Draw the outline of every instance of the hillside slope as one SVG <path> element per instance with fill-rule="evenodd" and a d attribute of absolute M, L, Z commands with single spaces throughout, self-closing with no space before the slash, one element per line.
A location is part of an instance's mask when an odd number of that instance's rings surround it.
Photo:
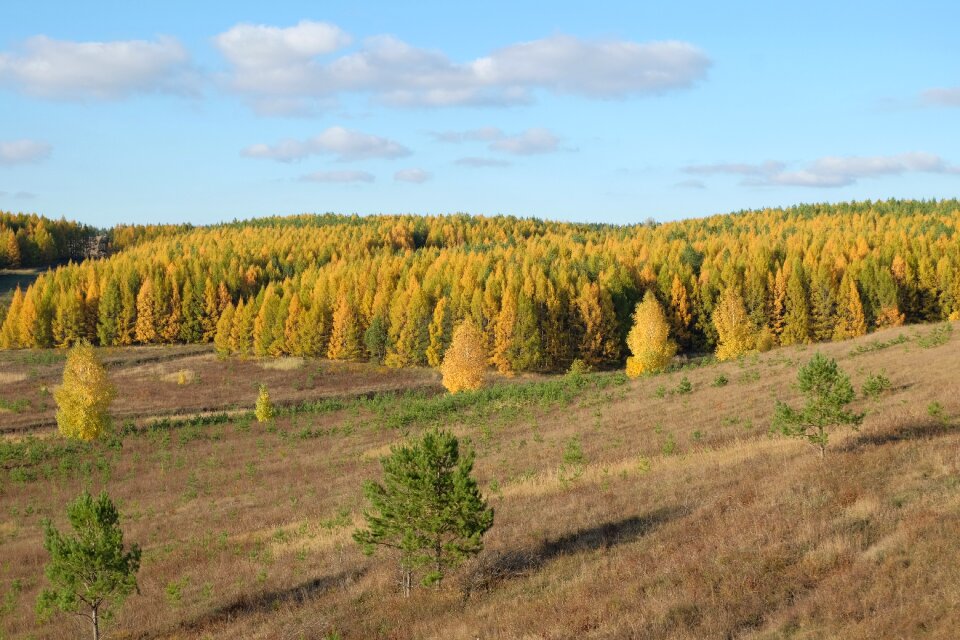
<path fill-rule="evenodd" d="M 0 589 L 22 580 L 0 620 L 0 628 L 11 638 L 72 638 L 72 622 L 60 619 L 36 628 L 31 603 L 43 582 L 39 522 L 43 516 L 63 523 L 63 506 L 82 486 L 105 487 L 122 503 L 127 537 L 145 545 L 140 594 L 129 599 L 112 628 L 118 638 L 315 638 L 336 632 L 348 638 L 953 638 L 960 618 L 960 337 L 940 326 L 896 328 L 848 342 L 778 349 L 767 354 L 630 381 L 616 373 L 515 382 L 466 396 L 384 395 L 317 406 L 281 416 L 271 428 L 251 424 L 247 416 L 129 431 L 120 446 L 65 449 L 55 440 L 30 441 L 34 455 L 11 454 L 17 443 L 6 441 L 0 497 Z M 478 452 L 476 471 L 497 515 L 483 553 L 449 579 L 442 591 L 419 590 L 408 600 L 399 596 L 392 557 L 364 558 L 349 537 L 362 512 L 361 483 L 380 474 L 376 459 L 404 436 L 437 423 L 471 439 Z M 856 401 L 867 417 L 860 431 L 837 433 L 822 462 L 808 445 L 768 433 L 774 401 L 792 399 L 797 368 L 818 349 L 837 359 L 859 389 L 868 374 L 885 372 L 893 387 L 875 399 Z M 586 460 L 579 474 L 559 469 L 571 438 L 579 442 Z M 676 393 L 683 375 L 691 382 L 691 393 Z"/>

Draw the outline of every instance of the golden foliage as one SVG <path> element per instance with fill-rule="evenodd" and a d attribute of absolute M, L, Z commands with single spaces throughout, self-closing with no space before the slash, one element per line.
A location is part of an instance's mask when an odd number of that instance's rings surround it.
<path fill-rule="evenodd" d="M 718 344 L 715 354 L 717 359 L 721 361 L 732 359 L 737 357 L 756 348 L 758 341 L 755 329 L 746 311 L 741 294 L 736 288 L 730 287 L 722 293 L 713 314 L 713 322 L 718 334 Z M 763 338 L 763 346 L 767 347 L 774 339 L 767 332 Z"/>
<path fill-rule="evenodd" d="M 260 385 L 254 411 L 256 419 L 260 423 L 268 422 L 274 417 L 275 413 L 269 392 L 265 385 Z"/>
<path fill-rule="evenodd" d="M 661 371 L 667 366 L 677 351 L 677 345 L 669 337 L 670 327 L 662 307 L 652 292 L 648 290 L 643 299 L 637 306 L 633 316 L 634 324 L 627 337 L 627 345 L 633 355 L 627 358 L 626 373 L 630 378 L 635 378 L 643 374 Z"/>
<path fill-rule="evenodd" d="M 446 351 L 440 368 L 443 384 L 452 394 L 464 390 L 473 390 L 481 388 L 484 383 L 484 375 L 487 358 L 484 342 L 483 334 L 473 322 L 465 321 L 457 326 L 453 331 L 451 343 Z"/>
<path fill-rule="evenodd" d="M 56 418 L 60 434 L 66 437 L 87 441 L 96 439 L 109 430 L 111 422 L 108 412 L 109 407 L 115 395 L 115 388 L 109 380 L 105 369 L 97 357 L 92 347 L 86 343 L 80 343 L 70 350 L 65 365 L 62 385 L 56 389 L 54 394 L 58 407 Z"/>

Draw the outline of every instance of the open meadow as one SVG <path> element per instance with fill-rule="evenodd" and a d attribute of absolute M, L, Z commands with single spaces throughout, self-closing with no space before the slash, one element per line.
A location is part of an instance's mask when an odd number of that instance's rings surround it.
<path fill-rule="evenodd" d="M 960 619 L 960 340 L 950 324 L 893 328 L 846 342 L 782 348 L 724 363 L 694 360 L 657 375 L 630 380 L 620 372 L 503 378 L 481 391 L 444 395 L 433 370 L 385 368 L 312 359 L 218 360 L 205 346 L 98 349 L 118 389 L 114 436 L 93 444 L 69 443 L 54 434 L 49 390 L 62 371 L 62 352 L 45 350 L 0 352 L 0 422 L 5 432 L 0 449 L 0 638 L 74 638 L 84 630 L 66 615 L 41 624 L 33 613 L 36 596 L 45 583 L 41 520 L 64 524 L 64 506 L 83 489 L 107 489 L 120 507 L 126 539 L 144 547 L 138 587 L 107 628 L 108 638 L 157 638 L 953 638 Z M 379 460 L 392 444 L 439 424 L 471 442 L 478 455 L 474 473 L 497 515 L 483 552 L 451 575 L 439 590 L 419 588 L 406 600 L 398 591 L 396 559 L 385 552 L 366 558 L 350 537 L 363 518 L 362 483 L 380 476 Z M 831 439 L 824 461 L 805 443 L 770 433 L 774 402 L 797 399 L 796 372 L 817 350 L 837 359 L 858 390 L 856 409 L 867 413 L 859 432 L 843 431 Z M 273 422 L 258 425 L 251 412 L 258 382 L 268 385 L 279 409 Z M 859 389 L 870 374 L 887 376 L 891 387 L 865 399 Z"/>

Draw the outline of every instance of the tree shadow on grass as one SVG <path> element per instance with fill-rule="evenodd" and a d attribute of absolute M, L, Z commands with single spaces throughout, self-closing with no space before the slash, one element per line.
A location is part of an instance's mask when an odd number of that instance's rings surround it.
<path fill-rule="evenodd" d="M 237 621 L 243 618 L 260 613 L 269 613 L 284 605 L 300 605 L 335 587 L 346 585 L 362 577 L 366 570 L 345 571 L 333 575 L 320 577 L 287 589 L 241 595 L 234 601 L 220 606 L 177 626 L 177 632 L 202 630 L 210 625 Z M 158 637 L 166 637 L 169 632 L 139 636 L 143 640 Z"/>
<path fill-rule="evenodd" d="M 928 439 L 958 432 L 958 427 L 946 421 L 926 419 L 877 432 L 863 433 L 851 439 L 840 449 L 845 452 L 852 452 L 868 447 L 879 446 L 912 440 Z"/>
<path fill-rule="evenodd" d="M 483 554 L 468 566 L 460 579 L 460 590 L 465 601 L 473 592 L 490 590 L 503 581 L 525 576 L 535 572 L 557 557 L 607 549 L 636 540 L 662 524 L 688 513 L 688 508 L 660 508 L 642 516 L 635 516 L 617 521 L 610 521 L 552 539 L 545 540 L 536 547 Z"/>

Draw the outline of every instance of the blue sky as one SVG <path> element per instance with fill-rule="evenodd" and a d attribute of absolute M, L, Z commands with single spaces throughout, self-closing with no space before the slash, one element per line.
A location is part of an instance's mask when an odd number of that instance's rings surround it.
<path fill-rule="evenodd" d="M 307 212 L 507 214 L 617 223 L 674 219 L 755 207 L 860 199 L 956 197 L 960 183 L 960 44 L 955 35 L 960 6 L 953 2 L 629 3 L 272 2 L 56 2 L 5 0 L 0 8 L 0 209 L 74 218 L 103 227 L 121 222 L 195 222 Z"/>

